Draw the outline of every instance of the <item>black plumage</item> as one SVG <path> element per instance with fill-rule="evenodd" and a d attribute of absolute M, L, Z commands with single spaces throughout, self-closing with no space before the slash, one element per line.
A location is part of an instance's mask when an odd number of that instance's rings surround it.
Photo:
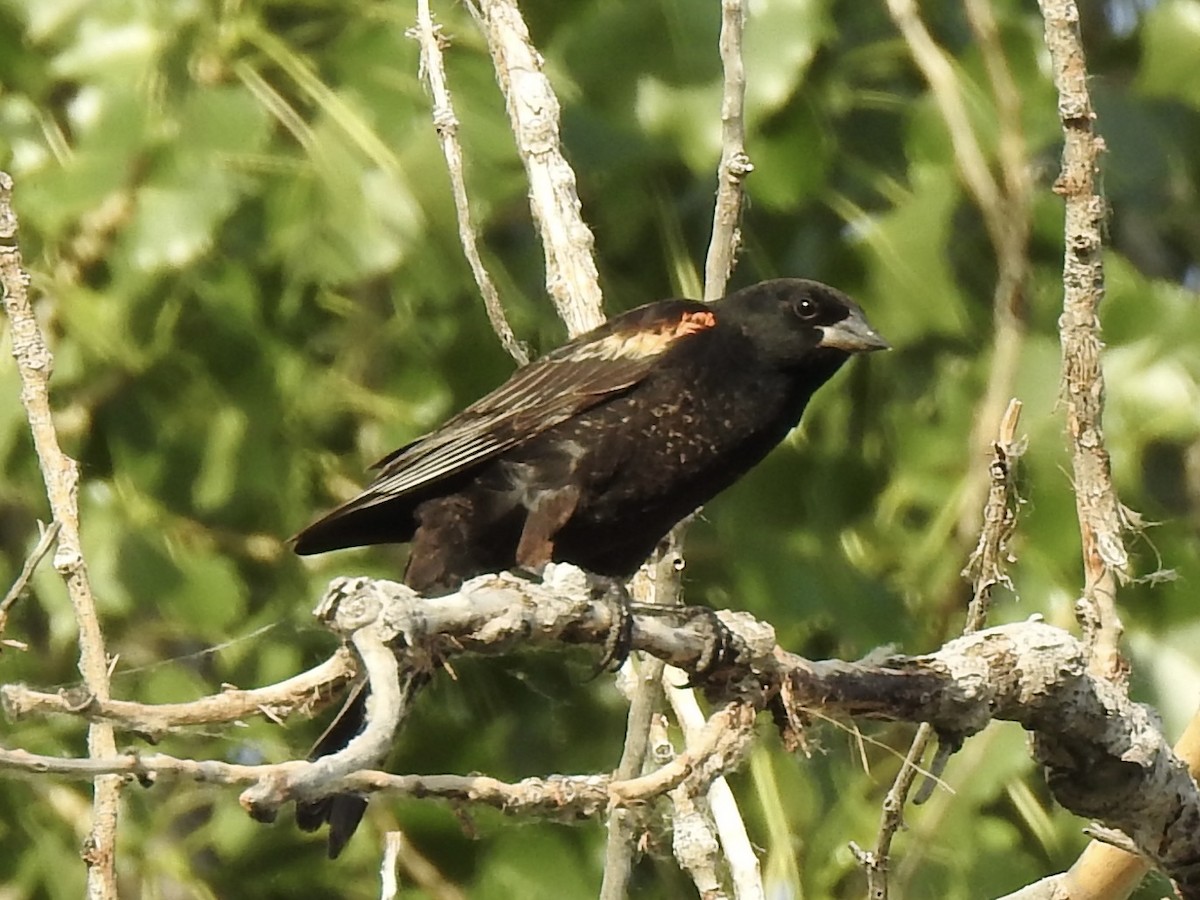
<path fill-rule="evenodd" d="M 295 552 L 305 554 L 378 543 L 411 542 L 404 583 L 425 594 L 450 593 L 474 575 L 517 567 L 536 570 L 551 561 L 567 561 L 597 575 L 623 578 L 631 575 L 671 527 L 756 465 L 798 422 L 809 399 L 852 354 L 887 348 L 854 301 L 833 288 L 810 280 L 780 279 L 756 284 L 710 304 L 687 300 L 662 300 L 622 314 L 517 371 L 507 382 L 436 429 L 379 461 L 377 477 L 358 495 L 303 530 L 295 539 Z M 359 821 L 365 800 L 340 797 L 301 810 L 301 824 L 310 828 L 331 820 L 331 853 L 335 855 Z M 359 726 L 361 696 L 316 748 L 318 756 L 340 748 Z"/>

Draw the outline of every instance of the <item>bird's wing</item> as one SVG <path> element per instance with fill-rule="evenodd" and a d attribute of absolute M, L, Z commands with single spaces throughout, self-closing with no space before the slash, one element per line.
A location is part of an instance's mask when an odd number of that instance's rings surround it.
<path fill-rule="evenodd" d="M 506 383 L 458 413 L 435 431 L 399 449 L 374 465 L 380 473 L 364 492 L 334 512 L 343 514 L 398 498 L 465 471 L 637 384 L 679 339 L 714 327 L 717 316 L 702 303 L 680 300 L 655 303 L 627 312 L 518 370 Z"/>

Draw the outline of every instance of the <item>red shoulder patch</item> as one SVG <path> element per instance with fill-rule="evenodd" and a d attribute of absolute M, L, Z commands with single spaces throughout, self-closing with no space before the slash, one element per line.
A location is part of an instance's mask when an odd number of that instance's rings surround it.
<path fill-rule="evenodd" d="M 714 327 L 716 323 L 716 317 L 710 310 L 685 312 L 674 330 L 674 336 L 680 336 L 695 333 Z"/>

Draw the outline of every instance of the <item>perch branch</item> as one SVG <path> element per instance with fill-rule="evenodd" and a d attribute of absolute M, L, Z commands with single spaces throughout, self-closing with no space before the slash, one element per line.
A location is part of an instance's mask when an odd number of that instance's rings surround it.
<path fill-rule="evenodd" d="M 1079 30 L 1079 14 L 1073 0 L 1040 0 L 1064 137 L 1062 169 L 1054 188 L 1065 203 L 1064 300 L 1059 326 L 1063 360 L 1062 395 L 1071 447 L 1077 511 L 1083 544 L 1084 587 L 1080 603 L 1080 617 L 1085 627 L 1085 637 L 1094 647 L 1096 670 L 1110 678 L 1124 678 L 1126 673 L 1119 649 L 1122 627 L 1115 604 L 1117 577 L 1127 575 L 1129 563 L 1122 537 L 1122 515 L 1112 480 L 1102 427 L 1105 384 L 1099 361 L 1101 345 L 1098 308 L 1104 294 L 1102 246 L 1106 205 L 1097 184 L 1103 141 L 1093 130 L 1095 116 L 1088 91 L 1086 66 Z"/>
<path fill-rule="evenodd" d="M 712 657 L 713 617 L 684 610 L 635 614 L 632 646 L 679 666 L 702 685 L 716 702 L 760 708 L 781 701 L 794 719 L 815 708 L 830 716 L 859 716 L 930 723 L 939 734 L 961 739 L 982 729 L 991 719 L 1014 720 L 1033 733 L 1034 757 L 1046 768 L 1048 785 L 1063 807 L 1127 834 L 1137 848 L 1193 897 L 1200 897 L 1200 793 L 1184 765 L 1170 752 L 1149 709 L 1131 702 L 1122 685 L 1089 671 L 1090 648 L 1064 631 L 1036 621 L 993 628 L 960 637 L 930 655 L 892 658 L 884 665 L 806 660 L 777 648 L 771 627 L 744 613 L 719 612 L 729 653 L 718 671 L 704 671 Z M 368 630 L 368 642 L 354 641 L 361 652 L 384 643 L 400 657 L 399 669 L 424 671 L 432 659 L 446 659 L 462 653 L 502 653 L 516 646 L 579 644 L 604 647 L 615 616 L 609 602 L 592 597 L 583 574 L 569 566 L 550 566 L 546 584 L 533 584 L 512 576 L 485 576 L 469 581 L 458 594 L 427 601 L 400 584 L 362 578 L 334 580 L 321 608 L 329 626 L 346 635 Z M 344 790 L 372 790 L 335 755 L 335 765 L 292 762 L 264 783 L 254 771 L 255 807 L 269 812 L 282 801 Z M 371 720 L 395 721 L 399 714 L 369 709 L 367 730 L 380 730 Z M 395 668 L 366 659 L 367 671 L 395 680 Z"/>
<path fill-rule="evenodd" d="M 54 521 L 60 525 L 53 565 L 65 582 L 77 622 L 80 648 L 79 669 L 90 693 L 105 701 L 109 696 L 108 657 L 80 542 L 78 503 L 79 466 L 60 447 L 50 408 L 47 388 L 54 360 L 39 326 L 27 293 L 28 282 L 17 241 L 18 223 L 12 204 L 13 181 L 7 173 L 0 172 L 0 281 L 3 285 L 5 309 L 11 324 L 12 349 L 22 384 L 20 397 L 30 427 Z M 90 900 L 106 900 L 117 896 L 115 865 L 116 829 L 120 780 L 110 777 L 95 778 L 92 825 L 82 853 L 87 867 L 87 894 Z M 113 727 L 105 723 L 90 723 L 87 741 L 89 755 L 102 757 L 115 755 Z"/>
<path fill-rule="evenodd" d="M 480 256 L 477 237 L 471 218 L 468 192 L 465 183 L 463 157 L 457 134 L 459 124 L 447 84 L 442 54 L 444 38 L 440 26 L 434 23 L 427 0 L 417 0 L 417 26 L 412 30 L 421 47 L 421 69 L 433 97 L 433 120 L 449 173 L 455 206 L 460 241 L 483 300 L 490 322 L 502 345 L 520 366 L 529 362 L 528 354 L 513 332 L 494 284 Z"/>

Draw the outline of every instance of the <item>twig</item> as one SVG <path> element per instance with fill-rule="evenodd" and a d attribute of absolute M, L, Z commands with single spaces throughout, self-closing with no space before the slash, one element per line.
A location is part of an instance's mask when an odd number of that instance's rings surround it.
<path fill-rule="evenodd" d="M 1045 39 L 1050 55 L 1064 137 L 1062 171 L 1053 188 L 1065 202 L 1064 300 L 1060 328 L 1063 361 L 1062 394 L 1071 446 L 1077 513 L 1081 531 L 1085 582 L 1080 603 L 1086 638 L 1093 645 L 1097 671 L 1111 678 L 1124 678 L 1127 670 L 1118 650 L 1122 627 L 1115 605 L 1117 578 L 1128 575 L 1129 562 L 1122 538 L 1122 515 L 1111 477 L 1110 459 L 1105 447 L 1102 425 L 1105 384 L 1099 361 L 1101 345 L 1098 308 L 1104 294 L 1102 247 L 1106 204 L 1098 189 L 1097 178 L 1103 142 L 1096 134 L 1075 0 L 1039 0 L 1045 24 Z"/>
<path fill-rule="evenodd" d="M 1002 197 L 971 124 L 952 64 L 946 53 L 937 46 L 921 19 L 915 0 L 887 0 L 887 8 L 928 84 L 948 129 L 956 163 L 963 181 L 983 213 L 990 234 L 1000 223 L 1003 213 Z M 992 234 L 992 243 L 997 246 L 1003 241 L 1000 233 Z"/>
<path fill-rule="evenodd" d="M 412 31 L 421 46 L 421 70 L 433 96 L 433 120 L 449 173 L 454 200 L 460 241 L 485 305 L 490 322 L 502 345 L 520 366 L 529 362 L 528 354 L 513 332 L 494 284 L 480 256 L 477 238 L 470 214 L 469 198 L 465 182 L 462 150 L 457 138 L 458 122 L 446 80 L 442 54 L 443 38 L 441 26 L 434 23 L 427 0 L 417 0 L 417 26 Z"/>
<path fill-rule="evenodd" d="M 43 530 L 38 542 L 27 558 L 18 576 L 0 604 L 0 635 L 5 631 L 8 613 L 11 607 L 19 600 L 35 570 L 52 546 L 62 526 L 55 520 L 49 527 Z"/>
<path fill-rule="evenodd" d="M 1009 404 L 1000 425 L 989 470 L 990 489 L 984 508 L 978 544 L 962 574 L 972 580 L 972 596 L 962 634 L 973 634 L 985 625 L 993 588 L 997 584 L 1011 584 L 1004 569 L 1007 561 L 1007 541 L 1015 528 L 1018 499 L 1015 488 L 1015 463 L 1025 448 L 1015 438 L 1022 404 L 1014 398 Z M 854 856 L 867 873 L 868 887 L 867 896 L 873 900 L 887 900 L 891 843 L 902 825 L 905 804 L 920 769 L 919 765 L 937 732 L 927 723 L 921 723 L 904 761 L 882 804 L 881 817 L 875 848 L 869 852 L 852 845 Z M 947 761 L 953 745 L 945 743 L 930 766 L 928 779 L 914 802 L 925 803 Z"/>
<path fill-rule="evenodd" d="M 896 834 L 903 825 L 904 807 L 915 780 L 921 769 L 920 763 L 936 732 L 928 723 L 921 723 L 898 773 L 887 793 L 881 806 L 881 818 L 874 851 L 866 851 L 851 841 L 850 848 L 856 860 L 867 876 L 867 897 L 871 900 L 885 900 L 888 896 L 888 881 L 891 845 Z"/>
<path fill-rule="evenodd" d="M 594 242 L 592 232 L 582 218 L 574 171 L 563 154 L 559 134 L 560 104 L 542 68 L 542 59 L 530 40 L 528 31 L 514 0 L 480 0 L 478 7 L 471 5 L 483 27 L 499 83 L 505 99 L 518 151 L 527 172 L 532 212 L 539 228 L 546 257 L 547 289 L 572 337 L 595 327 L 604 321 L 598 274 L 592 254 Z"/>
<path fill-rule="evenodd" d="M 754 168 L 745 149 L 744 105 L 745 85 L 742 40 L 746 15 L 742 0 L 722 0 L 722 21 L 719 46 L 723 67 L 723 88 L 721 110 L 722 132 L 722 153 L 718 171 L 718 187 L 714 210 L 712 232 L 705 263 L 704 299 L 709 301 L 717 299 L 724 295 L 741 240 L 740 223 L 744 196 L 742 182 Z"/>
<path fill-rule="evenodd" d="M 408 840 L 403 831 L 388 832 L 397 835 L 398 847 L 396 861 L 399 867 L 417 889 L 431 900 L 464 900 L 464 895 L 458 887 L 447 880 L 446 876 Z"/>
<path fill-rule="evenodd" d="M 340 648 L 332 657 L 314 668 L 274 685 L 248 690 L 230 689 L 189 702 L 162 704 L 147 704 L 115 699 L 100 700 L 89 693 L 85 687 L 54 692 L 41 692 L 23 685 L 0 686 L 0 700 L 6 715 L 15 718 L 36 714 L 78 714 L 91 721 L 101 721 L 154 738 L 178 727 L 237 721 L 263 713 L 275 722 L 298 710 L 306 712 L 323 705 L 357 674 L 353 655 L 347 648 Z"/>
<path fill-rule="evenodd" d="M 989 469 L 989 489 L 983 512 L 983 520 L 978 544 L 962 574 L 972 582 L 972 596 L 963 633 L 971 633 L 982 628 L 986 623 L 993 590 L 996 585 L 1013 586 L 1006 572 L 1006 564 L 1009 560 L 1008 541 L 1015 529 L 1019 498 L 1016 491 L 1015 476 L 1016 462 L 1025 450 L 1024 443 L 1017 441 L 1015 435 L 1023 404 L 1015 398 L 1010 400 L 1000 424 L 997 440 L 993 444 L 993 453 Z"/>
<path fill-rule="evenodd" d="M 13 181 L 7 173 L 0 172 L 0 278 L 4 291 L 4 305 L 11 324 L 12 350 L 22 382 L 21 399 L 30 427 L 54 521 L 61 525 L 53 565 L 63 578 L 73 606 L 79 632 L 80 651 L 79 668 L 90 693 L 105 701 L 109 696 L 108 663 L 103 636 L 80 543 L 77 495 L 79 475 L 77 464 L 60 448 L 51 414 L 47 386 L 54 360 L 45 342 L 27 294 L 28 277 L 23 268 L 17 237 L 18 221 L 12 206 Z M 93 821 L 83 854 L 87 867 L 87 893 L 90 900 L 116 899 L 115 846 L 120 779 L 101 777 L 94 781 Z M 112 726 L 104 723 L 91 723 L 88 729 L 88 753 L 93 756 L 111 756 L 116 753 Z"/>
<path fill-rule="evenodd" d="M 933 41 L 913 0 L 888 0 L 889 11 L 927 82 L 949 133 L 956 165 L 965 186 L 979 210 L 997 261 L 997 280 L 993 295 L 994 338 L 992 364 L 969 444 L 973 453 L 993 438 L 1016 379 L 1025 330 L 1020 303 L 1028 275 L 1027 247 L 1030 224 L 1031 187 L 1026 160 L 1027 153 L 1020 120 L 1020 99 L 1007 66 L 992 14 L 985 0 L 966 0 L 968 18 L 982 52 L 996 103 L 1001 130 L 1000 156 L 1003 185 L 993 175 L 969 117 L 951 57 Z M 986 490 L 986 482 L 969 475 L 962 497 L 958 533 L 964 537 L 974 533 L 974 515 Z"/>

